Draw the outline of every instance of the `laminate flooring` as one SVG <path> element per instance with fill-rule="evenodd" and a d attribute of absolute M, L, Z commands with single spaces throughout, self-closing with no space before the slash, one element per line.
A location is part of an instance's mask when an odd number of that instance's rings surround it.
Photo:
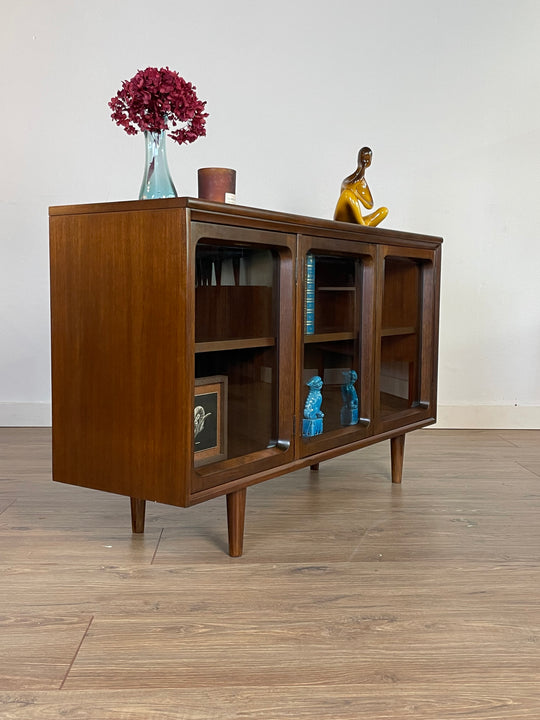
<path fill-rule="evenodd" d="M 0 433 L 0 718 L 19 720 L 226 720 L 233 718 L 248 720 L 418 720 L 540 718 L 540 431 L 461 431 L 426 429 L 406 437 L 403 485 L 391 485 L 388 442 L 321 464 L 319 473 L 302 470 L 248 489 L 244 556 L 228 558 L 225 498 L 187 509 L 148 503 L 145 535 L 131 535 L 129 499 L 51 482 L 49 428 L 1 428 Z"/>

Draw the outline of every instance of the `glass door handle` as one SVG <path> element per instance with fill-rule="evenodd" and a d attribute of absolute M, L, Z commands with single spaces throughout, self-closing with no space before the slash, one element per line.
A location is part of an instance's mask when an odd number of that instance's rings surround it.
<path fill-rule="evenodd" d="M 368 426 L 371 422 L 372 421 L 368 418 L 359 418 L 358 423 L 359 424 L 363 426 Z"/>
<path fill-rule="evenodd" d="M 290 447 L 291 444 L 289 440 L 279 439 L 278 439 L 276 443 L 276 447 L 282 451 L 287 451 Z"/>
<path fill-rule="evenodd" d="M 276 440 L 272 440 L 267 447 L 268 449 L 272 448 L 276 448 L 280 450 L 286 452 L 290 447 L 291 443 L 289 440 L 280 439 Z"/>

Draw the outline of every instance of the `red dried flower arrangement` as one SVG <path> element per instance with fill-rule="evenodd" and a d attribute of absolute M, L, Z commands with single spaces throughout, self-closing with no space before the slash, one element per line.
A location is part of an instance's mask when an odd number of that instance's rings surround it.
<path fill-rule="evenodd" d="M 206 135 L 206 118 L 209 114 L 204 112 L 206 101 L 200 101 L 195 92 L 195 87 L 167 67 L 159 69 L 150 67 L 140 71 L 131 79 L 123 82 L 121 88 L 109 103 L 112 119 L 130 135 L 136 134 L 140 131 L 160 132 L 168 129 L 168 135 L 179 144 L 192 142 L 201 136 Z"/>

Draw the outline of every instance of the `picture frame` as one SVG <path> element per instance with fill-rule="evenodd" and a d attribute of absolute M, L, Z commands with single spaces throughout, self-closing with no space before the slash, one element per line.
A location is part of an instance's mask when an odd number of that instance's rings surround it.
<path fill-rule="evenodd" d="M 225 459 L 227 455 L 227 395 L 228 377 L 223 375 L 195 378 L 194 409 L 194 467 L 199 467 L 203 465 Z"/>

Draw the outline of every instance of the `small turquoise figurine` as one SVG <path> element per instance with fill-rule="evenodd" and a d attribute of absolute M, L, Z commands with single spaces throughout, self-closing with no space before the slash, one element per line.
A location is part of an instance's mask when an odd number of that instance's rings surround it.
<path fill-rule="evenodd" d="M 323 385 L 323 380 L 318 376 L 314 376 L 305 384 L 310 388 L 308 396 L 305 403 L 304 412 L 304 416 L 302 428 L 302 435 L 305 437 L 311 437 L 323 433 L 323 419 L 324 415 L 321 410 L 322 398 L 321 389 Z"/>
<path fill-rule="evenodd" d="M 343 371 L 345 382 L 341 387 L 341 391 L 343 402 L 340 417 L 342 426 L 348 426 L 358 424 L 358 397 L 354 385 L 358 377 L 356 371 L 352 370 Z"/>

